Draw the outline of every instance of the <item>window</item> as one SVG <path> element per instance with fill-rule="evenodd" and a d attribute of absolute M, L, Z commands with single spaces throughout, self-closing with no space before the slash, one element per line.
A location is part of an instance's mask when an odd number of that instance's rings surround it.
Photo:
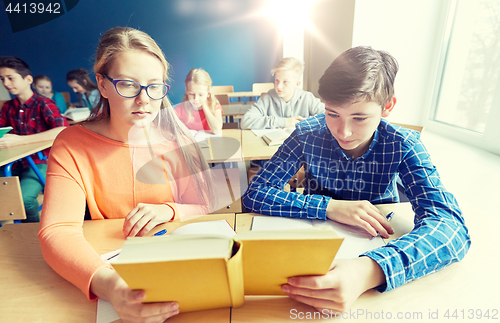
<path fill-rule="evenodd" d="M 430 118 L 434 121 L 462 131 L 463 134 L 480 141 L 487 145 L 500 147 L 499 138 L 500 132 L 500 0 L 457 0 L 451 1 L 448 25 L 443 58 L 433 112 Z"/>

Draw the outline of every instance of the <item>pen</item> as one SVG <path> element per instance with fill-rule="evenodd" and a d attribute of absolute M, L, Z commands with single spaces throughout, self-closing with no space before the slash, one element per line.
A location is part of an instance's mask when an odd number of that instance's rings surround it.
<path fill-rule="evenodd" d="M 390 213 L 386 215 L 386 219 L 389 221 L 391 221 L 392 217 L 393 219 L 394 213 L 395 212 L 390 212 Z M 372 236 L 371 239 L 372 241 L 375 237 L 379 237 L 380 235 L 380 234 L 379 232 L 377 236 Z"/>
<path fill-rule="evenodd" d="M 159 236 L 163 235 L 167 233 L 167 231 L 168 230 L 164 229 L 160 231 L 158 231 L 158 232 L 153 235 L 155 236 Z"/>

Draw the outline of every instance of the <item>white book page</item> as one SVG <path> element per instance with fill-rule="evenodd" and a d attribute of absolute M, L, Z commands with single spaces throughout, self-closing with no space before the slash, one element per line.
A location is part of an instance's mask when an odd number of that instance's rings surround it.
<path fill-rule="evenodd" d="M 185 225 L 171 232 L 170 235 L 190 235 L 194 234 L 199 235 L 221 235 L 229 237 L 235 237 L 236 233 L 229 224 L 226 220 L 217 220 L 215 221 L 209 221 L 193 223 Z"/>

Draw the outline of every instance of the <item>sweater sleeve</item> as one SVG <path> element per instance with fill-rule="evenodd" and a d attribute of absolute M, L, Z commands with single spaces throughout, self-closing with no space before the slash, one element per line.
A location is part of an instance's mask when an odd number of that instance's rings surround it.
<path fill-rule="evenodd" d="M 274 115 L 270 115 L 270 111 L 272 110 L 274 103 L 270 94 L 267 93 L 262 96 L 259 99 L 245 114 L 242 119 L 242 129 L 272 129 L 282 127 L 286 127 L 286 118 Z"/>
<path fill-rule="evenodd" d="M 43 255 L 48 264 L 59 274 L 80 289 L 90 299 L 97 298 L 90 293 L 90 283 L 95 272 L 102 267 L 107 266 L 104 262 L 84 237 L 82 228 L 85 210 L 85 192 L 79 180 L 79 174 L 75 173 L 76 166 L 63 146 L 56 141 L 52 148 L 48 165 L 44 202 L 41 218 L 39 237 Z M 84 172 L 93 170 L 80 170 Z"/>

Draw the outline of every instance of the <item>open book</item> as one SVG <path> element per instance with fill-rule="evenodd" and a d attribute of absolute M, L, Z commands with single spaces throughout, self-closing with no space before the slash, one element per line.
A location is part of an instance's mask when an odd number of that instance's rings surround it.
<path fill-rule="evenodd" d="M 277 129 L 271 132 L 265 133 L 262 137 L 265 142 L 270 146 L 282 145 L 283 143 L 290 135 L 293 132 L 294 128 L 287 128 L 283 129 Z"/>
<path fill-rule="evenodd" d="M 13 128 L 10 126 L 6 126 L 8 127 L 0 127 L 0 138 L 2 138 L 4 134 L 5 134 L 12 130 Z"/>
<path fill-rule="evenodd" d="M 200 148 L 209 148 L 209 144 L 207 140 L 208 137 L 205 131 L 202 130 L 198 131 L 190 129 L 189 131 L 194 138 L 198 144 Z"/>
<path fill-rule="evenodd" d="M 114 268 L 132 289 L 145 289 L 147 296 L 144 302 L 179 301 L 180 312 L 184 312 L 221 307 L 237 307 L 243 305 L 244 294 L 265 295 L 283 295 L 281 285 L 286 283 L 288 277 L 302 275 L 319 275 L 326 274 L 343 240 L 330 227 L 293 230 L 263 231 L 249 231 L 235 235 L 227 221 L 210 221 L 188 224 L 174 231 L 169 236 L 128 238 L 119 255 L 110 262 Z"/>
<path fill-rule="evenodd" d="M 90 109 L 85 107 L 81 107 L 83 108 L 78 108 L 68 109 L 62 116 L 68 119 L 70 119 L 74 121 L 74 122 L 78 122 L 86 120 L 90 115 Z"/>

